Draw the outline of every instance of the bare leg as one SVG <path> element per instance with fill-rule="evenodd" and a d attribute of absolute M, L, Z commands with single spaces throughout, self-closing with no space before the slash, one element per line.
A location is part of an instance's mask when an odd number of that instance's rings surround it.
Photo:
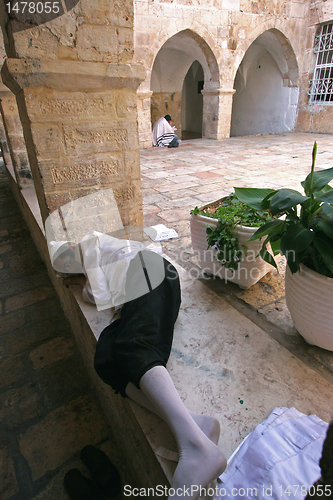
<path fill-rule="evenodd" d="M 184 496 L 188 500 L 193 500 L 199 496 L 199 487 L 205 487 L 222 473 L 226 466 L 226 459 L 220 450 L 201 430 L 190 415 L 182 402 L 167 370 L 162 366 L 156 366 L 146 372 L 140 380 L 140 388 L 156 409 L 158 413 L 169 426 L 175 437 L 178 446 L 180 459 L 173 478 L 172 486 L 175 490 L 176 494 L 168 499 L 173 500 L 184 500 Z"/>
<path fill-rule="evenodd" d="M 193 419 L 206 436 L 215 444 L 217 444 L 219 439 L 220 431 L 220 426 L 219 422 L 216 418 L 206 415 L 199 415 L 187 410 Z M 140 405 L 147 409 L 156 414 L 161 418 L 163 417 L 158 413 L 156 408 L 146 396 L 142 390 L 138 389 L 135 385 L 130 382 L 126 387 L 125 392 L 128 397 Z"/>

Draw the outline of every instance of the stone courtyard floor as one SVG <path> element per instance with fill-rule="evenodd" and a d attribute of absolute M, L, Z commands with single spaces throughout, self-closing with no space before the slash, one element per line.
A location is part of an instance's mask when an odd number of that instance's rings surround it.
<path fill-rule="evenodd" d="M 196 263 L 191 243 L 189 222 L 190 212 L 195 206 L 199 207 L 227 195 L 233 191 L 233 187 L 269 187 L 274 189 L 288 187 L 303 192 L 300 183 L 311 170 L 313 144 L 317 140 L 317 169 L 333 167 L 333 136 L 328 134 L 284 133 L 282 134 L 235 137 L 218 141 L 205 139 L 184 140 L 177 149 L 159 148 L 141 150 L 141 161 L 143 196 L 144 222 L 146 226 L 158 224 L 163 224 L 176 230 L 180 237 L 163 243 L 164 251 L 183 267 L 230 303 L 297 356 L 333 381 L 333 353 L 306 344 L 295 329 L 285 303 L 284 290 L 284 261 L 279 262 L 279 273 L 274 270 L 248 290 L 242 290 L 237 285 L 202 275 Z"/>
<path fill-rule="evenodd" d="M 119 468 L 125 484 L 127 471 L 122 470 L 122 462 L 111 438 L 112 434 L 94 394 L 70 332 L 69 324 L 62 314 L 61 307 L 10 190 L 4 169 L 0 167 L 0 500 L 68 500 L 63 487 L 63 475 L 74 466 L 87 474 L 79 459 L 79 451 L 85 444 L 94 444 L 106 451 Z M 259 346 L 261 340 L 287 359 L 287 354 L 302 361 L 302 369 L 309 379 L 317 372 L 320 383 L 314 379 L 312 393 L 303 387 L 302 397 L 311 412 L 311 399 L 317 385 L 326 389 L 318 398 L 318 408 L 326 408 L 322 418 L 329 418 L 331 404 L 329 396 L 333 382 L 333 353 L 307 345 L 294 329 L 285 305 L 282 263 L 280 273 L 272 273 L 248 290 L 241 290 L 235 285 L 202 275 L 195 261 L 191 245 L 189 226 L 190 209 L 229 194 L 233 186 L 286 187 L 300 188 L 299 183 L 310 170 L 313 141 L 318 143 L 317 168 L 331 167 L 333 139 L 332 135 L 298 134 L 275 135 L 234 138 L 218 141 L 202 139 L 185 140 L 179 149 L 147 149 L 141 151 L 145 225 L 164 224 L 177 230 L 179 238 L 165 242 L 163 246 L 166 253 L 198 280 L 197 295 L 202 283 L 214 307 L 223 302 L 223 312 L 230 320 L 227 349 L 232 353 L 234 332 L 239 328 L 241 313 L 248 329 L 255 323 Z M 249 408 L 248 415 L 235 414 L 236 427 L 241 425 L 237 419 L 248 418 L 247 426 L 257 423 L 259 410 Z M 225 428 L 229 430 L 234 423 L 227 394 L 225 404 L 229 410 L 229 421 L 224 419 Z M 293 402 L 299 389 L 297 377 L 289 383 L 293 386 L 289 401 Z M 170 371 L 176 376 L 178 360 L 174 355 Z M 189 309 L 191 292 L 187 292 L 184 308 Z M 248 383 L 253 393 L 257 391 L 254 379 Z M 273 390 L 269 406 L 277 399 Z M 215 311 L 210 320 L 219 317 L 219 311 Z M 270 353 L 270 362 L 274 363 L 274 353 Z M 268 354 L 263 352 L 262 364 Z M 245 436 L 249 430 L 242 425 Z M 179 324 L 178 331 L 187 326 Z"/>

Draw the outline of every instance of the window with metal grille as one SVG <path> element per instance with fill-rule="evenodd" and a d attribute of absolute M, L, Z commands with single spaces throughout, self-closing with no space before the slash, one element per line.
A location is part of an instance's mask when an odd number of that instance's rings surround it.
<path fill-rule="evenodd" d="M 318 103 L 333 104 L 333 22 L 321 25 L 320 33 L 315 37 L 314 52 L 317 54 L 316 59 L 316 64 L 313 79 L 310 80 L 310 88 L 308 92 L 310 99 L 310 103 Z"/>

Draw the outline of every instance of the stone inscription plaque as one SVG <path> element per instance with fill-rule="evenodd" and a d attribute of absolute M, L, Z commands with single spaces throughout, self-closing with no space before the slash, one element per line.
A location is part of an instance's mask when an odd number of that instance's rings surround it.
<path fill-rule="evenodd" d="M 79 127 L 73 128 L 66 126 L 64 129 L 64 136 L 67 149 L 72 152 L 78 151 L 79 153 L 100 152 L 110 150 L 115 150 L 124 149 L 124 144 L 126 147 L 128 137 L 127 130 L 121 129 L 104 128 L 100 127 L 98 129 L 91 127 Z"/>
<path fill-rule="evenodd" d="M 114 176 L 118 174 L 119 170 L 119 162 L 111 162 L 103 161 L 99 163 L 93 163 L 86 165 L 76 165 L 66 168 L 54 168 L 51 170 L 53 182 L 56 184 L 67 182 L 71 182 L 95 178 L 99 177 Z"/>

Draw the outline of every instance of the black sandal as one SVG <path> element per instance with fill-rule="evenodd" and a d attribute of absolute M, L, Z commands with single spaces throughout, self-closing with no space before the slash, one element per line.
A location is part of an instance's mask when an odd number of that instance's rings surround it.
<path fill-rule="evenodd" d="M 116 468 L 104 452 L 91 445 L 88 445 L 82 449 L 80 456 L 82 461 L 88 469 L 98 490 L 107 498 L 112 498 L 120 492 L 121 488 L 121 481 L 120 476 Z"/>
<path fill-rule="evenodd" d="M 75 468 L 68 471 L 64 477 L 64 484 L 67 491 L 71 499 L 72 500 L 104 500 L 103 497 L 94 484 L 91 480 L 82 475 L 78 469 Z"/>

